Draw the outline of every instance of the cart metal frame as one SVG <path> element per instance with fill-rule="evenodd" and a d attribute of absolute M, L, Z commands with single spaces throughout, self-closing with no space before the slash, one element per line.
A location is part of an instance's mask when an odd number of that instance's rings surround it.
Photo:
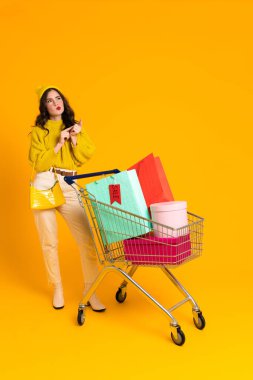
<path fill-rule="evenodd" d="M 102 269 L 96 279 L 88 290 L 79 304 L 77 318 L 78 325 L 83 325 L 85 321 L 85 310 L 88 304 L 89 299 L 96 290 L 107 274 L 111 272 L 116 272 L 124 279 L 116 293 L 116 300 L 120 303 L 125 301 L 127 294 L 126 290 L 128 282 L 133 284 L 144 297 L 148 300 L 170 320 L 171 336 L 174 343 L 179 346 L 183 345 L 185 341 L 185 336 L 177 320 L 172 314 L 174 310 L 189 302 L 192 307 L 193 321 L 195 326 L 200 330 L 204 329 L 205 325 L 205 320 L 197 303 L 190 294 L 171 272 L 168 268 L 180 266 L 201 255 L 202 251 L 203 229 L 203 223 L 204 219 L 192 213 L 188 212 L 188 217 L 189 221 L 188 225 L 177 229 L 172 228 L 123 210 L 117 207 L 100 202 L 82 186 L 75 182 L 75 180 L 92 177 L 103 176 L 118 173 L 119 169 L 115 169 L 107 171 L 84 174 L 73 176 L 64 177 L 64 180 L 76 191 L 80 205 L 83 209 L 88 222 L 94 245 L 99 261 L 102 265 Z M 107 239 L 108 231 L 104 228 L 103 221 L 101 214 L 106 212 L 117 219 L 121 217 L 127 223 L 142 225 L 146 225 L 151 222 L 153 233 L 156 228 L 164 232 L 165 236 L 174 236 L 176 232 L 179 236 L 189 233 L 191 244 L 191 253 L 188 258 L 180 259 L 178 263 L 168 264 L 163 264 L 155 262 L 146 262 L 136 264 L 126 259 L 123 241 L 130 238 L 124 230 L 122 233 L 122 240 L 117 242 L 109 243 Z M 154 298 L 138 283 L 132 278 L 139 266 L 159 267 L 166 276 L 185 297 L 179 302 L 167 309 Z M 146 237 L 147 242 L 149 243 L 149 237 Z"/>

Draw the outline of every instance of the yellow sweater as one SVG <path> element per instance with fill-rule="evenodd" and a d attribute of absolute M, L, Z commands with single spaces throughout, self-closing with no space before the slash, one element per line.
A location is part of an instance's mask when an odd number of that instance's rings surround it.
<path fill-rule="evenodd" d="M 75 147 L 70 140 L 66 141 L 62 148 L 56 153 L 54 152 L 54 148 L 59 140 L 60 133 L 64 128 L 62 120 L 56 121 L 49 119 L 45 126 L 49 131 L 49 133 L 45 130 L 37 126 L 33 127 L 31 135 L 31 143 L 29 153 L 29 160 L 32 165 L 35 161 L 35 170 L 38 172 L 47 171 L 53 166 L 59 168 L 75 170 L 87 161 L 93 154 L 95 150 L 95 146 L 87 134 L 83 129 L 77 136 L 77 143 Z"/>

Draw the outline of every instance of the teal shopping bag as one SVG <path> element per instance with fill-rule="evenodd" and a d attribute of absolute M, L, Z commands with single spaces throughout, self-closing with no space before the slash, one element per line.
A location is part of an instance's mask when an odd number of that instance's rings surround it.
<path fill-rule="evenodd" d="M 151 225 L 149 221 L 143 220 L 139 217 L 150 219 L 150 217 L 140 184 L 135 170 L 128 171 L 124 171 L 93 182 L 86 185 L 86 188 L 89 193 L 96 198 L 96 201 L 92 201 L 92 206 L 98 225 L 102 239 L 104 244 L 111 243 L 142 235 L 150 231 Z M 95 202 L 98 201 L 105 203 L 105 206 Z M 136 216 L 130 215 L 135 214 Z"/>

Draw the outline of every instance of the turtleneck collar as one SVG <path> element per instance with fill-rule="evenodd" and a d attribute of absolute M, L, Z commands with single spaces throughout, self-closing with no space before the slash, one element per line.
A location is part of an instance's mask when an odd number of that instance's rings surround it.
<path fill-rule="evenodd" d="M 47 124 L 48 127 L 58 127 L 62 125 L 63 123 L 62 119 L 58 120 L 53 120 L 49 119 L 46 124 Z"/>

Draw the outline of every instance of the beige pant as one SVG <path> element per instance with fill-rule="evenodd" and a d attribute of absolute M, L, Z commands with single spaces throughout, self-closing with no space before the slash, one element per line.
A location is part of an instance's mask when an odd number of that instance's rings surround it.
<path fill-rule="evenodd" d="M 66 202 L 65 204 L 55 209 L 41 210 L 33 210 L 35 222 L 37 228 L 42 249 L 49 281 L 50 283 L 57 284 L 61 282 L 61 278 L 58 255 L 58 242 L 57 233 L 56 210 L 63 216 L 78 246 L 80 251 L 82 267 L 85 281 L 86 284 L 91 283 L 94 281 L 99 272 L 97 264 L 96 254 L 88 223 L 83 209 L 80 205 L 75 190 L 64 181 L 63 176 L 57 174 Z M 34 183 L 35 187 L 41 189 L 48 189 L 55 181 L 53 172 L 46 172 L 38 173 L 35 178 Z"/>

